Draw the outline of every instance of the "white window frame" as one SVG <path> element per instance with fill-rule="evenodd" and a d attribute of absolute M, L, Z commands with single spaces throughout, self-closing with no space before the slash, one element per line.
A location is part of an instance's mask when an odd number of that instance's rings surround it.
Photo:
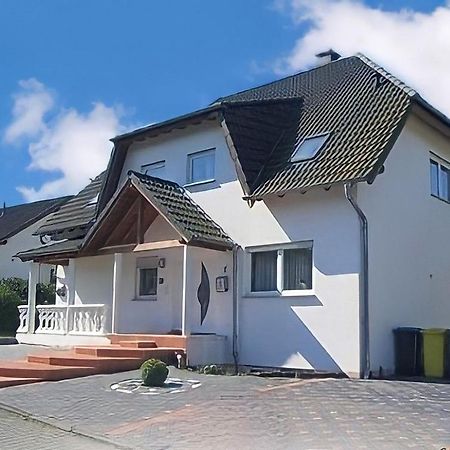
<path fill-rule="evenodd" d="M 136 272 L 135 295 L 135 300 L 156 301 L 158 296 L 159 275 L 158 272 L 158 257 L 152 257 L 137 258 L 136 263 Z M 156 294 L 146 295 L 140 295 L 140 278 L 141 276 L 140 271 L 146 269 L 156 269 L 157 273 L 156 290 Z"/>
<path fill-rule="evenodd" d="M 187 155 L 187 159 L 186 186 L 191 186 L 208 183 L 214 182 L 216 177 L 215 175 L 216 171 L 216 148 L 211 148 L 203 150 L 197 152 L 191 153 Z M 193 164 L 192 164 L 195 159 L 201 158 L 209 155 L 213 155 L 213 177 L 209 179 L 201 180 L 193 180 L 193 173 L 192 175 Z"/>
<path fill-rule="evenodd" d="M 247 275 L 246 280 L 245 297 L 289 297 L 308 296 L 315 295 L 314 262 L 314 249 L 313 240 L 305 240 L 296 242 L 247 247 L 245 250 L 245 266 Z M 284 267 L 283 263 L 284 259 L 284 250 L 299 249 L 301 248 L 309 248 L 312 250 L 311 269 L 312 273 L 311 284 L 311 289 L 293 290 L 284 289 Z M 266 251 L 277 251 L 277 289 L 274 291 L 251 291 L 252 268 L 251 257 L 252 253 L 263 252 Z"/>
<path fill-rule="evenodd" d="M 150 163 L 141 165 L 141 173 L 146 174 L 144 175 L 155 176 L 151 174 L 147 174 L 147 172 L 150 168 L 157 169 L 165 169 L 166 163 L 165 165 L 166 161 L 164 160 L 159 160 L 161 161 L 157 161 Z"/>
<path fill-rule="evenodd" d="M 448 173 L 449 178 L 450 176 L 450 163 L 432 152 L 430 152 L 429 165 L 429 174 L 430 180 L 429 187 L 431 196 L 447 203 L 450 203 L 450 184 L 448 187 L 448 198 L 443 197 L 440 192 L 441 186 L 441 174 L 445 169 Z M 432 163 L 437 164 L 437 188 L 438 192 L 437 195 L 432 192 L 431 175 L 431 170 L 430 170 Z"/>

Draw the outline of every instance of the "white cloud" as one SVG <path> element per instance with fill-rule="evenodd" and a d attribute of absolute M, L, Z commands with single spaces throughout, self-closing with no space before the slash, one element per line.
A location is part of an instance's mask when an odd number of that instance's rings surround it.
<path fill-rule="evenodd" d="M 331 48 L 346 56 L 361 52 L 416 89 L 421 95 L 446 114 L 450 116 L 450 90 L 447 85 L 450 72 L 449 44 L 450 40 L 450 4 L 443 5 L 428 13 L 424 13 L 410 10 L 386 11 L 366 5 L 360 1 L 352 0 L 275 0 L 274 5 L 278 11 L 289 12 L 295 24 L 308 25 L 308 29 L 296 42 L 289 54 L 277 61 L 274 71 L 285 74 L 298 71 L 314 64 L 315 53 Z"/>
<path fill-rule="evenodd" d="M 44 85 L 32 77 L 31 79 L 18 81 L 21 91 L 13 96 L 14 100 L 14 104 L 12 113 L 13 120 L 6 130 L 4 138 L 7 143 L 12 143 L 21 138 L 33 136 L 37 134 L 45 129 L 44 117 L 47 112 L 51 110 L 54 104 L 54 96 Z"/>
<path fill-rule="evenodd" d="M 28 202 L 63 195 L 76 193 L 89 182 L 89 178 L 93 178 L 106 168 L 112 146 L 109 139 L 123 130 L 120 121 L 122 114 L 122 108 L 105 106 L 102 102 L 94 103 L 91 110 L 86 115 L 74 109 L 65 109 L 55 106 L 55 96 L 41 83 L 34 79 L 18 83 L 23 90 L 14 97 L 13 120 L 5 133 L 5 140 L 11 141 L 15 138 L 28 137 L 28 150 L 31 160 L 28 169 L 56 175 L 56 179 L 45 182 L 39 187 L 21 186 L 17 188 Z M 45 114 L 51 110 L 55 114 L 51 120 L 45 120 Z"/>

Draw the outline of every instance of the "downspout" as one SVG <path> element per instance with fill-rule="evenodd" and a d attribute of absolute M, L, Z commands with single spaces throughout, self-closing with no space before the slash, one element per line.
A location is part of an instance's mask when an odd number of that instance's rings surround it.
<path fill-rule="evenodd" d="M 360 223 L 360 237 L 361 241 L 360 245 L 361 257 L 361 270 L 360 293 L 360 341 L 361 349 L 360 353 L 362 362 L 361 374 L 364 379 L 370 378 L 370 358 L 369 325 L 369 276 L 368 269 L 369 265 L 368 258 L 368 221 L 363 211 L 362 211 L 353 195 L 352 189 L 356 183 L 344 183 L 345 194 L 346 198 L 357 213 Z"/>
<path fill-rule="evenodd" d="M 239 247 L 235 245 L 232 250 L 233 256 L 233 273 L 232 282 L 233 314 L 233 325 L 232 346 L 232 350 L 235 369 L 235 373 L 237 376 L 238 372 L 239 361 L 238 346 L 238 293 L 237 291 L 238 283 L 237 279 L 238 275 L 238 251 Z"/>

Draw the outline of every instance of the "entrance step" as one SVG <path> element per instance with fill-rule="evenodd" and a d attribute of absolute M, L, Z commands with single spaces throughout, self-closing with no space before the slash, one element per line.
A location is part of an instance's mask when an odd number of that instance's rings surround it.
<path fill-rule="evenodd" d="M 44 381 L 43 379 L 39 378 L 28 378 L 8 377 L 0 376 L 0 388 L 14 386 L 39 382 Z"/>
<path fill-rule="evenodd" d="M 111 343 L 112 344 L 119 344 L 123 342 L 150 341 L 155 342 L 157 347 L 161 347 L 186 348 L 186 336 L 161 334 L 111 334 L 107 336 Z"/>
<path fill-rule="evenodd" d="M 157 358 L 167 362 L 172 362 L 176 356 L 177 353 L 185 354 L 185 349 L 181 348 L 166 347 L 148 348 L 134 348 L 117 346 L 111 345 L 112 346 L 96 347 L 75 347 L 74 350 L 76 354 L 83 355 L 89 355 L 97 357 L 102 357 L 133 358 L 137 358 L 142 361 L 151 358 Z"/>
<path fill-rule="evenodd" d="M 0 377 L 9 377 L 34 379 L 38 378 L 47 381 L 54 381 L 91 375 L 98 373 L 98 369 L 94 367 L 68 366 L 64 366 L 50 365 L 25 361 L 1 361 L 0 368 Z"/>
<path fill-rule="evenodd" d="M 60 352 L 32 355 L 28 356 L 27 361 L 33 363 L 45 364 L 53 366 L 68 366 L 89 367 L 97 369 L 97 373 L 110 373 L 138 369 L 143 361 L 139 358 L 129 357 L 100 357 L 81 354 L 77 354 L 73 352 Z"/>
<path fill-rule="evenodd" d="M 157 346 L 155 341 L 120 341 L 119 340 L 118 345 L 122 347 L 135 348 L 156 348 Z"/>

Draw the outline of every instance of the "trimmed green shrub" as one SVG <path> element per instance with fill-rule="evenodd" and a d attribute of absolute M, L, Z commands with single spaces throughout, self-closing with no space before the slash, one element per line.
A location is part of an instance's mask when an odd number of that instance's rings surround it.
<path fill-rule="evenodd" d="M 17 293 L 20 298 L 23 302 L 27 302 L 28 290 L 28 282 L 23 279 L 15 277 L 9 277 L 11 278 L 0 279 L 0 289 L 7 289 L 16 293 Z"/>
<path fill-rule="evenodd" d="M 141 375 L 144 386 L 160 387 L 164 385 L 164 383 L 167 378 L 169 371 L 165 363 L 157 359 L 150 359 L 141 364 Z"/>
<path fill-rule="evenodd" d="M 19 324 L 19 316 L 17 307 L 21 304 L 23 304 L 23 302 L 18 294 L 5 284 L 0 284 L 0 333 L 3 334 L 15 335 L 16 330 Z"/>

